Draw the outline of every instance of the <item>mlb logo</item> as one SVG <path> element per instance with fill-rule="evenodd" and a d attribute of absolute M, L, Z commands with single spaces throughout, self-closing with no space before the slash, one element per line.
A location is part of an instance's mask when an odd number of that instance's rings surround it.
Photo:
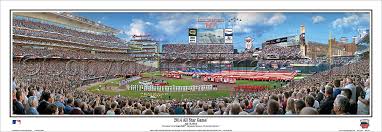
<path fill-rule="evenodd" d="M 21 124 L 21 120 L 12 120 L 12 124 L 20 125 Z"/>
<path fill-rule="evenodd" d="M 363 129 L 367 129 L 369 126 L 369 120 L 367 119 L 361 119 L 360 122 L 361 122 L 360 125 Z"/>

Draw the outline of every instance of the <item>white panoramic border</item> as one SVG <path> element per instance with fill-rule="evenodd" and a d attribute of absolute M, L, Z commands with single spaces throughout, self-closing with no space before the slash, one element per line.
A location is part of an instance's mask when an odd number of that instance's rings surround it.
<path fill-rule="evenodd" d="M 0 80 L 1 88 L 0 94 L 1 100 L 0 106 L 1 110 L 1 131 L 22 130 L 68 131 L 72 130 L 79 131 L 133 131 L 164 130 L 179 130 L 179 128 L 164 128 L 160 125 L 177 124 L 173 122 L 174 117 L 166 117 L 156 118 L 157 116 L 146 117 L 142 116 L 116 117 L 95 116 L 67 117 L 63 118 L 55 116 L 56 117 L 39 116 L 38 118 L 22 117 L 10 117 L 9 100 L 10 64 L 10 41 L 9 26 L 10 10 L 32 10 L 36 9 L 75 11 L 79 9 L 93 10 L 99 12 L 106 12 L 116 10 L 128 10 L 133 9 L 143 11 L 152 9 L 159 10 L 156 12 L 168 12 L 167 9 L 180 10 L 193 10 L 190 12 L 198 12 L 197 9 L 204 10 L 219 9 L 215 12 L 224 12 L 232 10 L 232 12 L 247 10 L 266 10 L 262 12 L 288 12 L 287 10 L 298 12 L 336 12 L 347 11 L 352 12 L 372 10 L 372 50 L 372 88 L 373 92 L 372 101 L 372 117 L 346 116 L 330 116 L 320 115 L 312 118 L 301 116 L 295 116 L 291 118 L 283 116 L 262 116 L 258 117 L 246 116 L 213 116 L 209 117 L 203 116 L 192 116 L 190 117 L 208 118 L 207 124 L 219 125 L 219 128 L 203 128 L 211 130 L 256 131 L 284 131 L 289 128 L 292 131 L 308 131 L 306 130 L 321 131 L 356 130 L 361 130 L 360 125 L 360 119 L 370 119 L 370 126 L 368 130 L 376 131 L 380 131 L 381 118 L 381 95 L 381 88 L 381 81 L 373 81 L 374 80 L 381 80 L 381 61 L 379 60 L 381 56 L 381 29 L 381 8 L 381 1 L 369 1 L 365 0 L 359 1 L 299 1 L 212 1 L 208 2 L 204 1 L 118 1 L 98 1 L 94 2 L 84 1 L 1 1 L 1 43 L 0 47 L 1 67 L 1 76 Z M 16 119 L 22 121 L 22 125 L 12 125 L 11 121 Z M 182 128 L 188 130 L 196 130 L 193 128 Z M 50 125 L 42 125 L 47 123 Z"/>

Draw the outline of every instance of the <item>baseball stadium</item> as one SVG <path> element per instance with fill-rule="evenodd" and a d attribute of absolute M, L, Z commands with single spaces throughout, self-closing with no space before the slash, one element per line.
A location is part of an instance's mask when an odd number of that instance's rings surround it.
<path fill-rule="evenodd" d="M 307 13 L 264 13 L 260 16 L 249 13 L 224 13 L 182 12 L 178 14 L 165 12 L 124 12 L 108 13 L 64 12 L 12 12 L 11 41 L 12 61 L 11 104 L 13 115 L 103 115 L 107 116 L 120 115 L 244 115 L 250 116 L 259 115 L 369 115 L 370 104 L 370 28 L 369 13 L 357 12 L 352 14 L 333 13 L 326 21 L 333 17 L 333 23 L 326 22 Z M 349 14 L 361 19 L 348 29 L 358 29 L 343 34 L 318 27 L 327 23 L 335 28 L 344 28 L 334 25 L 344 21 Z M 307 17 L 311 23 L 291 22 L 290 16 Z M 119 26 L 115 23 L 124 23 L 129 26 Z M 154 21 L 149 21 L 154 16 L 159 18 Z"/>

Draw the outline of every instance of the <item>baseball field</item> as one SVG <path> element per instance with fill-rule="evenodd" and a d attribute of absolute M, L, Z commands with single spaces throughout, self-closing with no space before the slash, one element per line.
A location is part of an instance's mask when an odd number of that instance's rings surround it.
<path fill-rule="evenodd" d="M 139 91 L 135 91 L 124 89 L 119 89 L 119 82 L 124 78 L 118 78 L 92 84 L 85 86 L 86 90 L 93 93 L 109 95 L 114 96 L 125 96 L 131 98 L 141 98 L 164 99 L 212 99 L 220 97 L 229 97 L 231 92 L 232 88 L 238 85 L 253 85 L 260 86 L 258 85 L 267 86 L 271 89 L 276 88 L 280 88 L 284 83 L 277 81 L 257 81 L 241 80 L 237 80 L 236 84 L 228 84 L 208 82 L 204 82 L 200 79 L 193 79 L 189 76 L 184 76 L 180 79 L 162 77 L 159 72 L 153 72 L 149 73 L 143 73 L 141 79 L 130 82 L 128 85 L 137 85 L 141 81 L 146 81 L 152 79 L 156 79 L 165 80 L 169 86 L 182 86 L 203 85 L 210 84 L 218 86 L 218 91 L 205 91 L 201 92 L 199 91 L 177 92 L 159 92 Z M 109 89 L 105 89 L 104 87 L 109 87 Z M 300 77 L 294 79 L 300 79 Z"/>

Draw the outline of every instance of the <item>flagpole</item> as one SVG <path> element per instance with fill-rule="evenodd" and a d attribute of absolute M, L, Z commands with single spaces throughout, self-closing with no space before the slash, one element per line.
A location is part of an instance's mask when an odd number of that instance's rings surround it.
<path fill-rule="evenodd" d="M 332 63 L 332 41 L 331 32 L 329 32 L 329 48 L 328 46 L 329 54 L 329 71 L 330 69 L 329 73 L 330 79 L 331 77 Z"/>
<path fill-rule="evenodd" d="M 332 64 L 332 43 L 331 32 L 329 32 L 329 56 L 330 64 Z"/>

